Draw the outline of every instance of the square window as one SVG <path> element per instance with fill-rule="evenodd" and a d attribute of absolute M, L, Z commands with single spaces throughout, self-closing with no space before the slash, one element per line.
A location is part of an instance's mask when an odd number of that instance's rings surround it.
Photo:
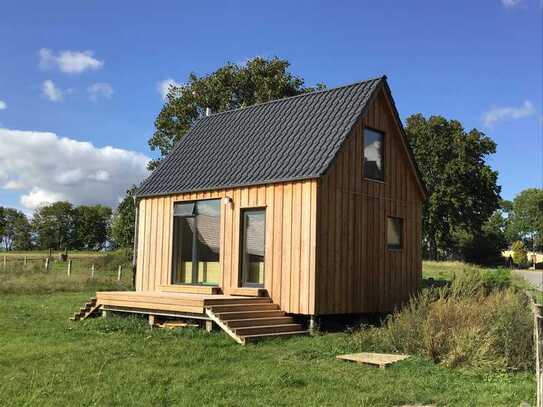
<path fill-rule="evenodd" d="M 384 181 L 384 134 L 374 130 L 366 128 L 364 131 L 364 157 L 363 174 L 366 179 L 381 181 Z"/>
<path fill-rule="evenodd" d="M 402 250 L 403 240 L 402 238 L 403 234 L 403 219 L 395 217 L 388 217 L 387 222 L 387 249 L 392 250 Z"/>

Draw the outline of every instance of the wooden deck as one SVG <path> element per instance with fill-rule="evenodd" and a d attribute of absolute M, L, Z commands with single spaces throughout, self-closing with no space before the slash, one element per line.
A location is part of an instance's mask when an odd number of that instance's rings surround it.
<path fill-rule="evenodd" d="M 146 292 L 122 291 L 114 292 L 96 292 L 96 298 L 97 302 L 104 310 L 150 314 L 176 316 L 193 316 L 208 319 L 205 310 L 208 306 L 251 303 L 260 302 L 269 302 L 269 299 L 262 297 L 252 297 L 217 294 L 183 293 L 158 291 Z"/>

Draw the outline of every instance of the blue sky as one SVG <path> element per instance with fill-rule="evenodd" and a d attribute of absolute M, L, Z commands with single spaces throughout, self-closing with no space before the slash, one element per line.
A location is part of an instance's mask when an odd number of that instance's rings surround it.
<path fill-rule="evenodd" d="M 503 197 L 509 199 L 525 188 L 542 186 L 542 6 L 539 0 L 488 0 L 445 2 L 429 1 L 358 1 L 238 2 L 234 1 L 162 2 L 95 1 L 91 2 L 59 1 L 51 2 L 3 1 L 0 7 L 0 205 L 17 207 L 30 211 L 43 200 L 68 199 L 76 203 L 113 203 L 126 187 L 145 176 L 144 162 L 154 155 L 146 145 L 163 102 L 158 85 L 169 78 L 182 83 L 190 72 L 209 74 L 227 61 L 242 62 L 257 55 L 288 58 L 293 73 L 303 76 L 309 86 L 321 81 L 331 87 L 386 73 L 402 118 L 414 113 L 439 114 L 460 120 L 468 129 L 475 127 L 490 135 L 498 144 L 498 152 L 489 162 L 498 171 Z"/>

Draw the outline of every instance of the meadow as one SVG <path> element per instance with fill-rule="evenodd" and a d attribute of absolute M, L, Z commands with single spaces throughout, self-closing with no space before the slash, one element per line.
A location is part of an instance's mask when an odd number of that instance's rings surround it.
<path fill-rule="evenodd" d="M 42 268 L 22 271 L 18 268 L 0 271 L 0 406 L 38 405 L 43 406 L 76 405 L 112 406 L 117 405 L 179 405 L 190 406 L 211 405 L 234 406 L 330 405 L 391 406 L 420 403 L 444 406 L 518 406 L 523 400 L 533 405 L 535 392 L 534 374 L 530 370 L 464 365 L 452 368 L 427 356 L 423 351 L 385 370 L 336 360 L 337 354 L 388 348 L 389 344 L 380 342 L 389 326 L 385 325 L 332 333 L 320 332 L 316 336 L 266 341 L 241 347 L 220 331 L 209 334 L 199 329 L 162 330 L 149 328 L 146 319 L 135 317 L 96 318 L 76 323 L 67 320 L 98 289 L 130 289 L 129 274 L 119 283 L 114 272 L 118 263 L 127 262 L 121 255 L 102 260 L 103 273 L 90 280 L 86 264 L 68 276 L 63 272 L 45 272 Z M 425 277 L 445 281 L 465 272 L 465 265 L 425 263 Z"/>

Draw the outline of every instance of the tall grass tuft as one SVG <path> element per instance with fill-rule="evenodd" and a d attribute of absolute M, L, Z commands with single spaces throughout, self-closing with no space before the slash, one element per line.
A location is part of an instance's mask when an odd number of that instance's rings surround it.
<path fill-rule="evenodd" d="M 510 287 L 510 274 L 506 271 L 493 275 L 488 275 L 484 272 L 475 271 L 458 275 L 449 286 L 424 290 L 386 320 L 382 328 L 364 327 L 353 335 L 353 339 L 359 349 L 371 349 L 421 355 L 447 367 L 468 367 L 496 371 L 529 370 L 534 366 L 533 322 L 529 307 L 529 300 L 522 292 Z"/>

